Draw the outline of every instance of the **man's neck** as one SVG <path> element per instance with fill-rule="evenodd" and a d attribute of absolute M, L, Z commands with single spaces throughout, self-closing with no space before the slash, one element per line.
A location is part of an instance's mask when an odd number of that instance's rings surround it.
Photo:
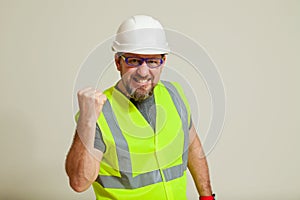
<path fill-rule="evenodd" d="M 129 99 L 131 98 L 130 95 L 127 91 L 124 85 L 120 79 L 115 86 L 115 88 L 119 91 L 125 96 Z"/>

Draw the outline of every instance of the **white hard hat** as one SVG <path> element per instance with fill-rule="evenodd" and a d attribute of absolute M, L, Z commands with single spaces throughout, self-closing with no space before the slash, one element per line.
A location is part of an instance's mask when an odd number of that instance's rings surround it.
<path fill-rule="evenodd" d="M 166 38 L 164 30 L 160 22 L 149 16 L 141 15 L 137 15 L 129 18 L 122 23 L 119 28 L 111 49 L 115 52 L 127 52 L 141 54 L 167 54 L 170 50 Z"/>

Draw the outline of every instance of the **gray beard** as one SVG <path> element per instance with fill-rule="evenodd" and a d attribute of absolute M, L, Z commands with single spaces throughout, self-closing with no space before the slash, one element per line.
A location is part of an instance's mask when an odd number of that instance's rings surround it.
<path fill-rule="evenodd" d="M 126 86 L 125 85 L 126 90 L 129 95 L 130 98 L 137 102 L 141 102 L 148 98 L 149 97 L 153 94 L 153 87 L 149 92 L 145 93 L 142 93 L 138 92 L 138 89 L 140 88 L 138 88 L 134 90 L 133 91 L 130 87 Z"/>
<path fill-rule="evenodd" d="M 133 100 L 137 102 L 141 102 L 148 98 L 149 97 L 153 94 L 153 89 L 148 92 L 144 94 L 142 94 L 138 92 L 135 90 L 130 96 Z"/>

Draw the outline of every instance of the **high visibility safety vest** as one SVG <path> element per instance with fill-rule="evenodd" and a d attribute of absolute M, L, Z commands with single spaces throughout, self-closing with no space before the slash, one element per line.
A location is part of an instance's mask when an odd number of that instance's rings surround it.
<path fill-rule="evenodd" d="M 181 88 L 178 84 L 164 81 L 160 81 L 154 88 L 154 95 L 156 111 L 156 124 L 154 130 L 135 106 L 119 91 L 113 87 L 104 92 L 108 99 L 104 105 L 97 122 L 101 130 L 103 139 L 106 147 L 100 166 L 99 174 L 93 186 L 97 200 L 111 199 L 122 200 L 171 200 L 175 199 L 186 200 L 186 176 L 189 136 L 190 112 L 189 106 Z"/>

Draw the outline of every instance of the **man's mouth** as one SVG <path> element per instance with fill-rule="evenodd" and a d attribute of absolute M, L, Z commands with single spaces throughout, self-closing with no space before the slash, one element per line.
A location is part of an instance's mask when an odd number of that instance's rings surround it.
<path fill-rule="evenodd" d="M 151 82 L 151 78 L 144 79 L 140 79 L 136 77 L 133 77 L 133 80 L 138 83 L 143 84 L 145 84 L 149 82 L 150 80 Z"/>

